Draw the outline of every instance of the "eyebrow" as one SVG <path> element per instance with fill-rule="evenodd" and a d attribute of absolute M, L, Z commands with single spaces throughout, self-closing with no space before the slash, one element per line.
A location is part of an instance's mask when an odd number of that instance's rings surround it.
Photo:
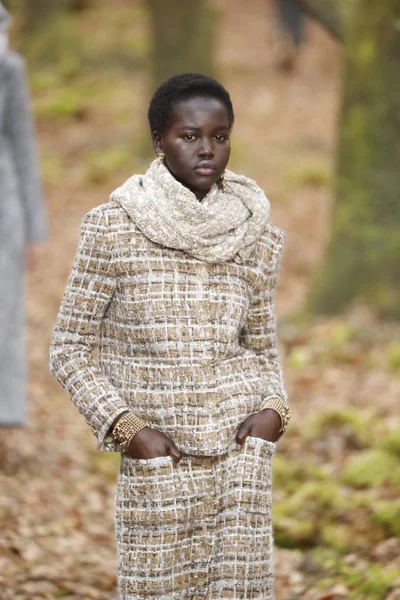
<path fill-rule="evenodd" d="M 182 126 L 177 129 L 177 131 L 187 130 L 189 129 L 193 131 L 201 131 L 201 129 L 197 127 L 191 126 Z M 228 130 L 229 132 L 230 128 L 227 126 L 220 125 L 222 126 L 218 126 L 214 129 L 223 130 Z"/>

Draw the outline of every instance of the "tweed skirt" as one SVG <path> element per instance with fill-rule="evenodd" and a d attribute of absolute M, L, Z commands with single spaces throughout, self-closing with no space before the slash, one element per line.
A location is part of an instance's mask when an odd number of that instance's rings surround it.
<path fill-rule="evenodd" d="M 212 457 L 184 455 L 176 467 L 170 456 L 147 459 L 132 459 L 122 454 L 117 488 L 115 521 L 118 559 L 118 580 L 120 600 L 233 600 L 273 600 L 273 537 L 271 519 L 271 467 L 276 444 L 248 435 L 242 449 L 232 448 L 222 455 Z"/>

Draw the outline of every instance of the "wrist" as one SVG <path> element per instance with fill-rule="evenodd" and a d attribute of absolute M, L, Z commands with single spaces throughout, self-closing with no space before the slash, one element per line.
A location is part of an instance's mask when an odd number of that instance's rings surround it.
<path fill-rule="evenodd" d="M 287 427 L 291 417 L 291 412 L 288 406 L 281 398 L 277 396 L 269 397 L 262 406 L 260 410 L 261 411 L 273 410 L 280 418 L 281 426 L 279 432 L 280 436 L 284 433 Z"/>
<path fill-rule="evenodd" d="M 146 422 L 132 412 L 126 412 L 118 419 L 113 428 L 112 435 L 115 441 L 122 447 L 125 452 L 128 452 L 129 446 L 133 439 L 141 429 L 147 426 Z"/>

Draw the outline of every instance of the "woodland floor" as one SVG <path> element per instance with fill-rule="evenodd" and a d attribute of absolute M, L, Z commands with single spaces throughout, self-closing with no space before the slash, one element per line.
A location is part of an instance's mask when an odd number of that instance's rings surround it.
<path fill-rule="evenodd" d="M 276 593 L 278 599 L 331 600 L 344 598 L 400 600 L 400 570 L 399 430 L 400 350 L 398 325 L 377 320 L 365 306 L 354 306 L 347 314 L 332 318 L 305 319 L 300 316 L 327 240 L 332 199 L 333 162 L 340 90 L 340 47 L 315 25 L 311 24 L 294 70 L 287 73 L 277 69 L 271 8 L 262 0 L 216 0 L 218 75 L 231 91 L 237 115 L 231 169 L 254 177 L 266 191 L 272 206 L 271 220 L 286 231 L 286 243 L 277 296 L 281 358 L 293 413 L 291 428 L 279 444 L 274 464 L 274 516 L 276 545 Z M 31 84 L 40 143 L 50 223 L 50 236 L 44 261 L 28 278 L 28 340 L 30 367 L 30 416 L 27 428 L 1 432 L 3 452 L 0 467 L 0 600 L 29 600 L 57 598 L 111 600 L 115 597 L 116 573 L 113 510 L 118 455 L 99 454 L 84 421 L 48 372 L 48 347 L 56 315 L 76 247 L 80 221 L 89 208 L 107 201 L 110 192 L 131 174 L 147 167 L 146 107 L 149 97 L 147 20 L 141 3 L 117 0 L 109 13 L 106 0 L 98 0 L 96 9 L 78 17 L 82 43 L 71 47 L 55 68 L 31 70 Z M 117 59 L 127 47 L 131 61 Z M 116 55 L 114 62 L 95 58 Z M 81 51 L 91 68 L 83 66 Z"/>

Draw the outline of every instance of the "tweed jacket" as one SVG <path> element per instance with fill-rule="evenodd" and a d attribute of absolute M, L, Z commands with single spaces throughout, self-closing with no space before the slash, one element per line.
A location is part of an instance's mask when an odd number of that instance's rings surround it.
<path fill-rule="evenodd" d="M 110 427 L 118 415 L 127 410 L 133 411 L 150 425 L 168 435 L 183 452 L 198 455 L 220 455 L 234 446 L 237 429 L 249 415 L 259 410 L 268 397 L 277 396 L 287 401 L 276 345 L 276 326 L 274 303 L 277 273 L 284 240 L 283 231 L 268 222 L 251 259 L 241 264 L 231 261 L 221 264 L 210 264 L 190 256 L 183 251 L 165 247 L 149 240 L 137 227 L 118 203 L 113 200 L 93 209 L 83 219 L 78 249 L 59 312 L 50 351 L 51 370 L 84 417 L 97 438 L 99 450 L 120 450 L 109 435 Z"/>

